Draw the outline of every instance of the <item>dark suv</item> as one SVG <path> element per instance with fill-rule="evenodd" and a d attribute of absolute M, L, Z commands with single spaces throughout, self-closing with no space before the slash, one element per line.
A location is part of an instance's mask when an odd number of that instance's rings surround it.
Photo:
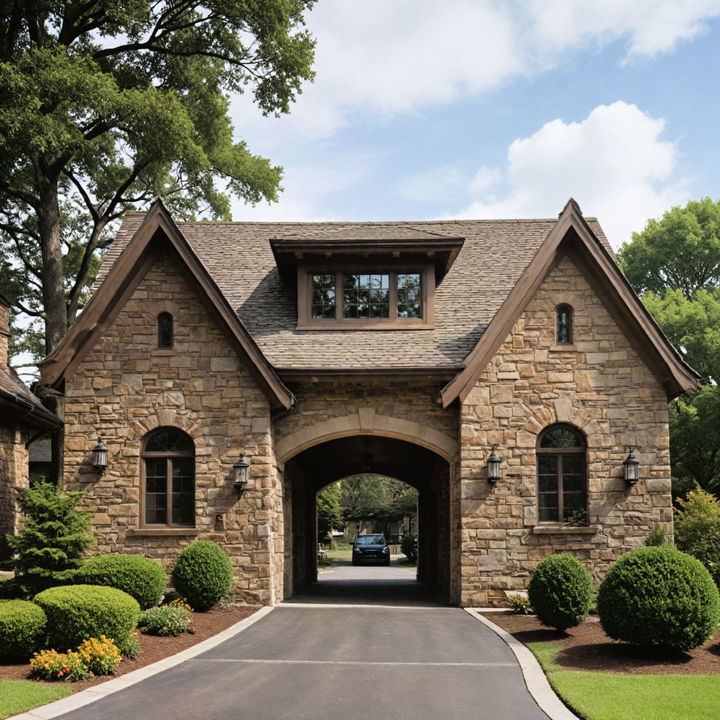
<path fill-rule="evenodd" d="M 359 535 L 353 545 L 352 558 L 352 565 L 358 565 L 364 562 L 372 562 L 385 565 L 390 565 L 390 557 L 389 548 L 384 535 L 380 534 Z"/>

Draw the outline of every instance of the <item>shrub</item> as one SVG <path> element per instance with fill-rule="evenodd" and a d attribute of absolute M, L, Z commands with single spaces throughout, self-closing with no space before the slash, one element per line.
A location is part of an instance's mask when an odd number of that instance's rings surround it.
<path fill-rule="evenodd" d="M 545 625 L 562 630 L 579 625 L 586 617 L 590 609 L 592 601 L 593 583 L 591 574 L 577 558 L 566 554 L 556 554 L 543 559 L 535 568 L 528 587 L 528 598 L 539 620 Z"/>
<path fill-rule="evenodd" d="M 671 546 L 671 541 L 667 536 L 665 526 L 656 524 L 648 535 L 644 543 L 644 546 L 653 547 Z"/>
<path fill-rule="evenodd" d="M 129 658 L 133 658 L 141 654 L 142 650 L 138 637 L 138 633 L 134 630 L 124 639 L 116 643 L 122 656 Z"/>
<path fill-rule="evenodd" d="M 85 640 L 78 646 L 77 651 L 86 666 L 91 673 L 95 675 L 110 675 L 114 673 L 122 658 L 115 641 L 102 635 L 100 638 L 90 638 Z"/>
<path fill-rule="evenodd" d="M 195 610 L 208 610 L 228 594 L 233 579 L 233 569 L 229 556 L 214 542 L 198 540 L 191 543 L 182 550 L 172 571 L 172 579 L 176 590 L 185 597 Z"/>
<path fill-rule="evenodd" d="M 126 593 L 117 589 L 102 586 L 84 585 L 69 585 L 47 589 L 36 596 L 34 600 L 46 613 L 48 620 L 48 637 L 49 645 L 58 648 L 67 648 L 75 646 L 86 639 L 104 635 L 117 641 L 120 646 L 136 626 L 140 609 L 137 601 Z"/>
<path fill-rule="evenodd" d="M 142 610 L 157 605 L 162 598 L 167 581 L 167 575 L 163 568 L 154 560 L 136 555 L 126 554 L 109 554 L 92 557 L 75 573 L 75 581 L 80 584 L 100 585 L 114 587 L 127 593 L 136 599 Z"/>
<path fill-rule="evenodd" d="M 30 661 L 32 675 L 37 678 L 48 681 L 64 680 L 70 682 L 86 679 L 92 675 L 79 653 L 71 651 L 60 653 L 53 649 L 37 652 Z"/>
<path fill-rule="evenodd" d="M 632 551 L 621 557 L 607 574 L 600 587 L 598 597 L 598 610 L 603 629 L 610 637 L 643 646 L 680 650 L 687 650 L 703 644 L 715 633 L 720 619 L 720 595 L 708 572 L 698 560 L 671 547 L 643 547 Z"/>
<path fill-rule="evenodd" d="M 43 638 L 47 620 L 45 613 L 39 606 L 31 602 L 20 600 L 0 601 L 0 659 L 26 661 L 39 646 Z"/>
<path fill-rule="evenodd" d="M 718 586 L 720 587 L 720 501 L 713 495 L 699 488 L 688 492 L 686 499 L 678 499 L 679 508 L 676 512 L 675 521 L 675 536 L 677 548 L 691 555 L 701 561 L 708 570 Z"/>
<path fill-rule="evenodd" d="M 511 610 L 514 614 L 527 615 L 532 614 L 532 607 L 527 595 L 520 593 L 510 593 L 507 597 Z"/>
<path fill-rule="evenodd" d="M 144 611 L 140 614 L 139 626 L 144 627 L 146 633 L 154 635 L 165 636 L 175 636 L 187 630 L 191 622 L 191 615 L 188 610 L 178 605 L 174 606 L 167 605 L 160 607 L 154 607 Z"/>
<path fill-rule="evenodd" d="M 16 537 L 8 536 L 8 543 L 16 556 L 13 561 L 21 583 L 28 585 L 36 592 L 48 587 L 72 581 L 73 572 L 81 565 L 83 553 L 96 542 L 90 526 L 91 512 L 77 510 L 84 496 L 83 492 L 61 492 L 56 486 L 46 483 L 41 483 L 32 488 L 23 490 L 20 494 L 20 505 L 24 517 L 21 531 Z"/>

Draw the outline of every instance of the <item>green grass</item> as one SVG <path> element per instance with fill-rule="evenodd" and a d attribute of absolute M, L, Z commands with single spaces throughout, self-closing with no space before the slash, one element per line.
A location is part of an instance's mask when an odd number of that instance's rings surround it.
<path fill-rule="evenodd" d="M 591 720 L 720 720 L 720 675 L 622 675 L 606 673 L 571 671 L 562 670 L 562 666 L 557 662 L 557 656 L 561 648 L 558 644 L 550 642 L 537 642 L 527 644 L 542 666 L 552 687 L 565 703 L 582 717 Z"/>
<path fill-rule="evenodd" d="M 67 696 L 73 692 L 73 688 L 69 684 L 60 683 L 56 685 L 41 684 L 33 681 L 22 680 L 12 681 L 0 681 L 0 720 Z"/>

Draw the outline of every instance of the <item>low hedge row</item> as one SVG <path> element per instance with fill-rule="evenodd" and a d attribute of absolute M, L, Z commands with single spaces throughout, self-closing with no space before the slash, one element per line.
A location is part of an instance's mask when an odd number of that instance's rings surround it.
<path fill-rule="evenodd" d="M 2 600 L 0 604 L 0 658 L 7 661 L 12 660 L 25 661 L 40 647 L 43 641 L 47 624 L 47 618 L 43 609 L 33 602 L 18 600 Z"/>

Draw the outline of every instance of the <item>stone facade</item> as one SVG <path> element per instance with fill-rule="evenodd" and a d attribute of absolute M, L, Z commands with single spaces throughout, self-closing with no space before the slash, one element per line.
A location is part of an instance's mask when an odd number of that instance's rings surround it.
<path fill-rule="evenodd" d="M 598 579 L 618 556 L 641 543 L 656 523 L 672 532 L 667 405 L 666 394 L 576 266 L 567 256 L 551 271 L 462 406 L 460 482 L 461 502 L 462 605 L 484 606 L 501 603 L 507 590 L 525 589 L 530 572 L 539 560 L 556 551 L 570 552 L 586 562 Z M 587 445 L 589 527 L 538 527 L 535 452 L 538 432 L 556 422 L 570 423 L 584 432 Z M 566 302 L 574 309 L 574 347 L 555 346 L 555 307 Z M 487 483 L 485 467 L 487 450 L 495 442 L 503 459 L 504 478 L 493 488 Z M 622 463 L 632 445 L 641 463 L 641 481 L 629 490 L 622 478 Z"/>
<path fill-rule="evenodd" d="M 17 427 L 13 426 L 0 426 L 0 540 L 4 540 L 5 534 L 12 534 L 17 531 L 19 523 L 19 516 L 15 493 L 15 489 L 28 488 L 28 453 L 25 444 L 28 438 L 27 434 Z"/>

